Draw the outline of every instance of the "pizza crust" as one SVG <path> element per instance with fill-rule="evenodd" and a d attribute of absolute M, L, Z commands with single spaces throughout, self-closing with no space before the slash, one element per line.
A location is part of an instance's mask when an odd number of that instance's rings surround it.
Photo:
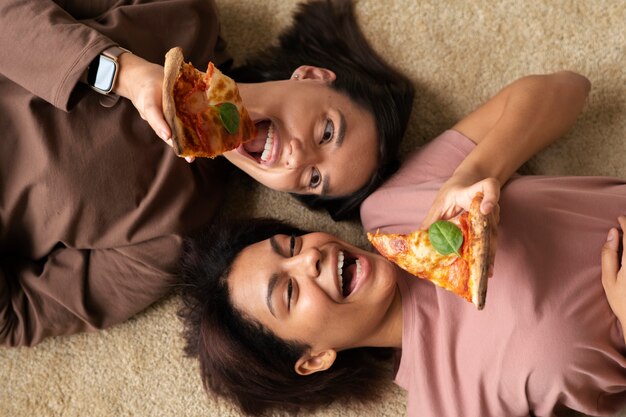
<path fill-rule="evenodd" d="M 180 156 L 183 151 L 183 143 L 182 139 L 185 134 L 182 121 L 177 117 L 174 96 L 174 87 L 184 61 L 184 56 L 181 47 L 176 47 L 169 50 L 165 56 L 163 94 L 163 110 L 166 121 L 172 129 L 172 145 L 176 154 Z"/>
<path fill-rule="evenodd" d="M 472 297 L 472 303 L 480 310 L 484 309 L 486 298 L 487 288 L 490 263 L 491 225 L 489 217 L 480 212 L 480 206 L 483 196 L 481 192 L 474 199 L 470 211 L 470 228 L 472 235 L 470 245 L 470 250 L 472 254 L 472 261 L 470 265 L 470 278 Z"/>

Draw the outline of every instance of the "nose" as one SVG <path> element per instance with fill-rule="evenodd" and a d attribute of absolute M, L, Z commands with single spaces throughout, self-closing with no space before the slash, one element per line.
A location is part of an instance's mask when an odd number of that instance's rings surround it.
<path fill-rule="evenodd" d="M 313 164 L 313 160 L 314 156 L 313 150 L 308 148 L 304 145 L 304 141 L 298 139 L 294 139 L 290 141 L 287 151 L 287 157 L 285 160 L 285 167 L 292 169 L 297 169 L 309 165 Z"/>
<path fill-rule="evenodd" d="M 302 251 L 297 255 L 289 259 L 292 261 L 290 267 L 290 273 L 294 276 L 304 276 L 310 278 L 316 278 L 320 275 L 321 269 L 321 263 L 322 253 L 316 248 L 307 248 L 306 250 Z"/>

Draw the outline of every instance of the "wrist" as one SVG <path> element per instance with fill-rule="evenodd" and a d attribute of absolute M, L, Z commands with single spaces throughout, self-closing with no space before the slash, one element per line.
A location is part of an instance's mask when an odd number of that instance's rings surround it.
<path fill-rule="evenodd" d="M 130 98 L 130 93 L 134 78 L 137 71 L 137 67 L 142 59 L 135 55 L 131 54 L 123 54 L 118 58 L 119 66 L 119 70 L 115 84 L 113 87 L 113 92 L 118 95 L 123 97 Z"/>
<path fill-rule="evenodd" d="M 480 168 L 468 165 L 470 164 L 462 164 L 452 173 L 451 179 L 459 184 L 468 186 L 478 182 L 489 177 Z"/>
<path fill-rule="evenodd" d="M 85 73 L 83 81 L 90 85 L 92 89 L 103 95 L 114 95 L 114 89 L 120 70 L 119 57 L 130 51 L 118 46 L 113 46 L 104 50 L 94 58 L 88 67 Z"/>
<path fill-rule="evenodd" d="M 501 184 L 503 184 L 509 179 L 513 172 L 500 161 L 496 159 L 482 155 L 478 153 L 474 153 L 467 156 L 461 163 L 454 172 L 452 176 L 462 176 L 474 182 L 478 182 L 488 178 L 494 178 Z"/>
<path fill-rule="evenodd" d="M 113 88 L 113 92 L 121 96 L 132 100 L 132 88 L 140 80 L 139 75 L 143 67 L 147 65 L 151 65 L 149 62 L 131 53 L 125 53 L 120 56 L 118 60 L 119 64 L 119 70 L 116 82 Z"/>
<path fill-rule="evenodd" d="M 136 101 L 140 102 L 146 94 L 151 96 L 150 100 L 155 100 L 154 94 L 158 89 L 159 101 L 162 89 L 164 72 L 162 66 L 157 64 L 152 63 L 136 55 L 128 54 L 124 54 L 120 65 L 121 69 L 119 76 L 118 82 L 115 87 L 115 93 L 132 101 L 137 106 Z"/>

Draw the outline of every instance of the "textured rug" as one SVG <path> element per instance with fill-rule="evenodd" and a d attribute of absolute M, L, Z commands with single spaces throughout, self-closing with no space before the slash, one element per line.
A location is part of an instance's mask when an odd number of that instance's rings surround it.
<path fill-rule="evenodd" d="M 527 164 L 528 171 L 537 174 L 626 176 L 626 29 L 626 5 L 623 0 L 528 0 L 524 1 L 510 0 L 360 0 L 357 5 L 357 12 L 365 32 L 375 48 L 412 78 L 417 87 L 414 113 L 402 149 L 405 153 L 433 137 L 497 92 L 500 88 L 523 75 L 567 69 L 578 71 L 591 79 L 593 86 L 586 109 L 571 132 Z M 237 410 L 224 401 L 208 398 L 203 391 L 195 363 L 181 355 L 180 325 L 174 314 L 179 304 L 177 297 L 170 297 L 125 323 L 96 334 L 85 334 L 50 340 L 32 349 L 0 350 L 0 416 L 15 417 L 91 416 L 239 416 Z M 225 34 L 235 58 L 239 59 L 273 41 L 280 29 L 286 25 L 296 2 L 292 0 L 218 0 Z M 228 204 L 249 214 L 280 216 L 307 228 L 330 231 L 359 245 L 365 242 L 358 225 L 350 223 L 333 224 L 325 215 L 310 213 L 289 197 L 256 186 L 241 176 L 233 179 Z M 365 407 L 354 405 L 336 405 L 316 416 L 401 416 L 406 414 L 404 394 L 390 383 L 381 402 Z"/>

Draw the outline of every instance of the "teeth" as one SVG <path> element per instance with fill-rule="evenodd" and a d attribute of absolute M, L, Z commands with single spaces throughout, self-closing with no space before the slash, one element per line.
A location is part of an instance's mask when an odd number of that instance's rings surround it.
<path fill-rule="evenodd" d="M 338 254 L 338 265 L 337 263 L 339 282 L 340 280 L 340 285 L 342 293 L 343 293 L 343 281 L 342 270 L 344 262 L 344 255 L 342 251 L 339 251 Z"/>
<path fill-rule="evenodd" d="M 273 145 L 273 124 L 270 124 L 268 131 L 266 142 L 264 146 L 264 151 L 262 152 L 261 159 L 263 161 L 267 161 L 267 160 L 271 154 L 271 152 Z"/>
<path fill-rule="evenodd" d="M 356 265 L 356 270 L 355 279 L 359 277 L 360 277 L 361 272 L 361 268 L 360 261 L 358 259 L 355 261 Z"/>

